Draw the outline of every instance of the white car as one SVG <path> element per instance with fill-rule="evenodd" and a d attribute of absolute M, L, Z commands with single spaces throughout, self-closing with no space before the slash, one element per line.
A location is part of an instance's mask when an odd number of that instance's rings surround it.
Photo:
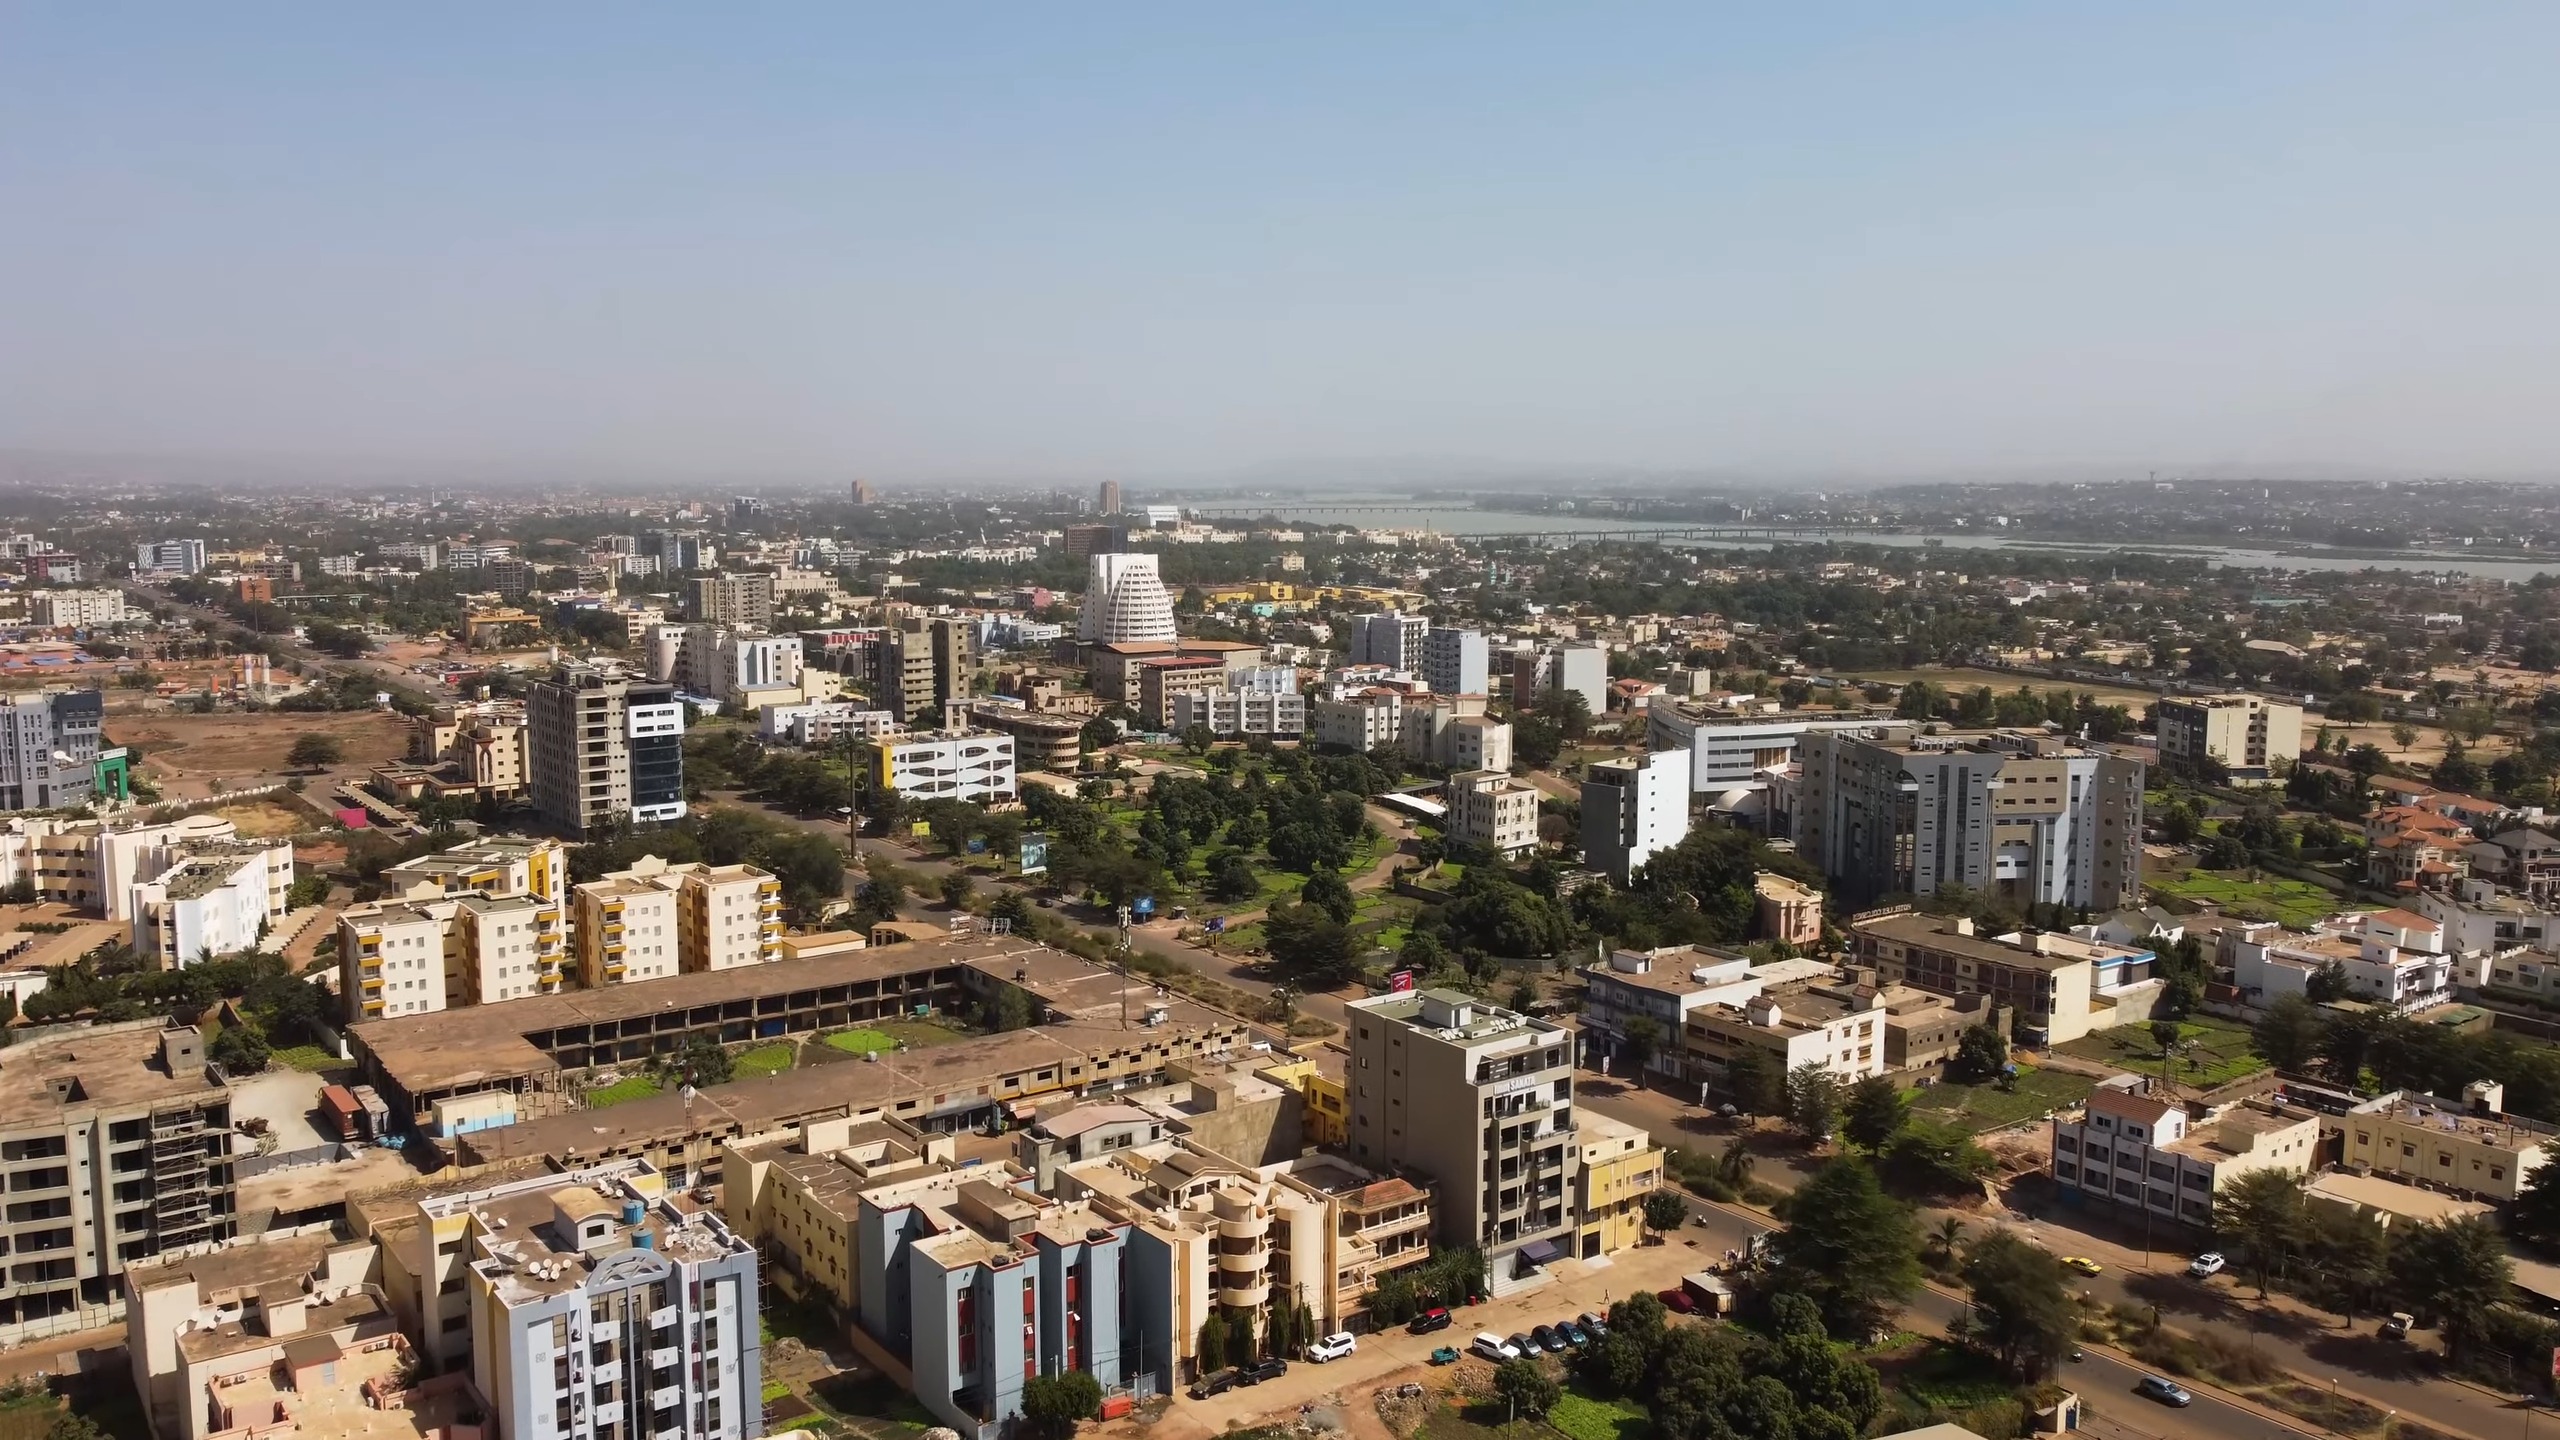
<path fill-rule="evenodd" d="M 1501 1337 L 1490 1332 L 1480 1332 L 1473 1340 L 1471 1349 L 1481 1357 L 1498 1363 L 1522 1358 L 1522 1352 Z"/>
<path fill-rule="evenodd" d="M 2187 1269 L 2190 1276 L 2199 1279 L 2208 1278 L 2222 1271 L 2226 1266 L 2225 1257 L 2218 1252 L 2207 1252 L 2196 1257 Z"/>
<path fill-rule="evenodd" d="M 1339 1332 L 1322 1338 L 1310 1345 L 1307 1353 L 1310 1361 L 1321 1363 L 1348 1357 L 1357 1351 L 1355 1336 L 1347 1332 Z"/>

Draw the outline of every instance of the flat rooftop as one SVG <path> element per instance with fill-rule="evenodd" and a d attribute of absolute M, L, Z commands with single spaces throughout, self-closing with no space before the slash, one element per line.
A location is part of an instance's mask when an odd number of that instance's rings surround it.
<path fill-rule="evenodd" d="M 1911 913 L 1852 922 L 1857 932 L 2013 968 L 2058 970 L 2075 964 L 2137 958 L 2147 952 L 2082 939 L 2058 932 L 2038 931 L 2014 944 L 1996 938 L 1959 933 L 1952 919 Z"/>
<path fill-rule="evenodd" d="M 2311 1176 L 2306 1188 L 2312 1196 L 2337 1200 L 2411 1220 L 2436 1221 L 2492 1214 L 2495 1208 L 2488 1203 L 2467 1199 L 2376 1176 L 2360 1176 L 2344 1171 L 2329 1171 Z"/>
<path fill-rule="evenodd" d="M 84 1112 L 150 1108 L 159 1104 L 210 1099 L 224 1092 L 201 1068 L 174 1077 L 160 1065 L 161 1026 L 148 1024 L 124 1031 L 77 1031 L 0 1050 L 0 1128 L 50 1126 Z"/>

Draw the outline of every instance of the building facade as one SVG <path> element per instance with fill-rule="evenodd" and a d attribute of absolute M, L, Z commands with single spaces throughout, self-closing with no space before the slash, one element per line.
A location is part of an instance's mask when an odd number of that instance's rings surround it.
<path fill-rule="evenodd" d="M 1173 642 L 1177 637 L 1172 601 L 1162 582 L 1157 555 L 1147 552 L 1095 553 L 1089 557 L 1088 583 L 1078 618 L 1078 639 L 1102 643 Z"/>
<path fill-rule="evenodd" d="M 925 732 L 884 739 L 877 744 L 880 784 L 912 799 L 951 799 L 989 803 L 1009 802 L 1018 797 L 1018 780 L 1014 737 L 1000 732 L 982 729 L 951 732 Z"/>
<path fill-rule="evenodd" d="M 1421 672 L 1434 693 L 1446 695 L 1480 695 L 1488 693 L 1490 682 L 1489 649 L 1483 633 L 1474 630 L 1433 628 L 1423 634 L 1421 646 Z"/>
<path fill-rule="evenodd" d="M 564 663 L 532 688 L 527 704 L 527 747 L 531 798 L 547 823 L 583 836 L 623 821 L 646 823 L 681 819 L 686 813 L 682 770 L 685 711 L 670 683 L 642 679 L 617 664 Z"/>
<path fill-rule="evenodd" d="M 2247 693 L 2235 693 L 2204 697 L 2164 696 L 2152 706 L 2160 755 L 2164 765 L 2211 759 L 2237 781 L 2265 782 L 2275 778 L 2275 769 L 2298 760 L 2304 711 L 2300 705 Z"/>
<path fill-rule="evenodd" d="M 1450 776 L 1446 786 L 1448 801 L 1447 838 L 1459 844 L 1479 846 L 1506 858 L 1515 858 L 1537 848 L 1541 791 L 1501 770 L 1463 771 Z"/>
<path fill-rule="evenodd" d="M 2304 1176 L 2318 1164 L 2320 1122 L 2316 1113 L 2258 1099 L 2191 1117 L 2187 1108 L 2144 1092 L 2147 1081 L 2124 1075 L 2095 1089 L 2078 1112 L 2064 1112 L 2052 1121 L 2050 1162 L 2056 1184 L 2069 1197 L 2119 1206 L 2199 1229 L 2210 1229 L 2214 1200 L 2223 1187 L 2241 1175 L 2267 1169 Z"/>
<path fill-rule="evenodd" d="M 95 796 L 96 770 L 101 742 L 103 699 L 101 691 L 53 689 L 0 695 L 0 811 L 73 808 L 90 804 Z"/>
<path fill-rule="evenodd" d="M 1623 886 L 1657 853 L 1677 847 L 1688 835 L 1690 814 L 1687 757 L 1680 751 L 1657 751 L 1587 765 L 1581 788 L 1581 837 L 1585 864 Z"/>

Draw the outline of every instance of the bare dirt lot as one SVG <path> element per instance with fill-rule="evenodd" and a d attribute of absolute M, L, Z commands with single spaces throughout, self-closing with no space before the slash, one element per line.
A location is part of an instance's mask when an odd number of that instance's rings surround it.
<path fill-rule="evenodd" d="M 144 768 L 157 781 L 272 777 L 286 770 L 286 757 L 295 741 L 308 733 L 337 736 L 345 751 L 340 768 L 359 769 L 401 758 L 406 753 L 407 731 L 401 717 L 381 710 L 312 713 L 198 714 L 159 713 L 112 720 L 107 728 L 114 743 L 137 745 L 145 751 Z"/>
<path fill-rule="evenodd" d="M 321 828 L 323 822 L 309 810 L 262 798 L 237 802 L 217 807 L 211 813 L 232 822 L 242 838 L 263 839 L 291 836 Z"/>

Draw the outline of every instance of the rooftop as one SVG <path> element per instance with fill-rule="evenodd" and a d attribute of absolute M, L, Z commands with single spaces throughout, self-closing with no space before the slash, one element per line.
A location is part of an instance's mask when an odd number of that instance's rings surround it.
<path fill-rule="evenodd" d="M 0 1049 L 0 1128 L 56 1125 L 85 1112 L 151 1108 L 164 1103 L 203 1101 L 222 1094 L 222 1089 L 201 1066 L 174 1076 L 163 1067 L 160 1057 L 162 1027 L 156 1020 L 122 1030 L 88 1029 Z"/>

